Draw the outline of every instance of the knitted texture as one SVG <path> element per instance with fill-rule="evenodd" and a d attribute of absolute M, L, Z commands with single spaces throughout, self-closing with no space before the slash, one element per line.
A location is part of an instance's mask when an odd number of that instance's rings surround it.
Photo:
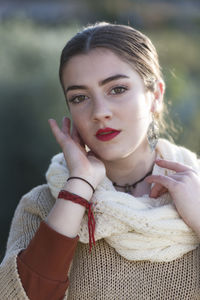
<path fill-rule="evenodd" d="M 69 274 L 70 286 L 66 293 L 64 300 L 133 300 L 150 300 L 154 299 L 165 300 L 200 300 L 200 251 L 199 247 L 189 252 L 178 259 L 168 262 L 130 261 L 120 255 L 103 239 L 98 241 L 90 254 L 88 244 L 79 243 L 76 252 Z M 0 266 L 0 299 L 5 300 L 29 300 L 24 290 L 18 273 L 16 259 L 19 252 L 27 247 L 33 237 L 39 226 L 41 221 L 46 219 L 55 202 L 55 198 L 52 195 L 47 185 L 43 185 L 35 188 L 27 194 L 23 196 L 19 203 L 14 215 L 11 226 L 5 256 Z"/>
<path fill-rule="evenodd" d="M 92 198 L 93 207 L 96 224 L 95 235 L 95 240 L 105 239 L 109 245 L 113 247 L 122 256 L 129 260 L 148 260 L 154 262 L 167 262 L 181 257 L 186 253 L 196 248 L 199 243 L 199 239 L 180 217 L 176 210 L 171 198 L 169 194 L 163 195 L 158 199 L 151 198 L 147 195 L 138 198 L 123 192 L 116 191 L 109 179 L 106 176 L 103 181 L 98 186 Z M 199 162 L 195 154 L 183 147 L 179 147 L 164 139 L 160 139 L 156 149 L 158 156 L 170 160 L 179 162 L 190 166 L 194 169 L 199 172 Z M 53 195 L 56 199 L 58 193 L 65 183 L 69 175 L 63 154 L 59 154 L 54 157 L 46 175 L 47 181 Z M 79 234 L 81 242 L 85 243 L 89 242 L 87 219 L 86 213 L 82 220 Z M 153 174 L 172 174 L 173 172 L 154 165 Z"/>
<path fill-rule="evenodd" d="M 90 254 L 88 244 L 79 243 L 74 257 L 69 276 L 70 285 L 63 300 L 150 300 L 154 299 L 165 300 L 200 300 L 200 251 L 199 247 L 180 258 L 171 262 L 161 263 L 153 263 L 145 261 L 131 261 L 127 260 L 117 253 L 113 247 L 109 246 L 105 240 L 101 239 L 97 243 Z M 26 248 L 38 228 L 41 221 L 45 219 L 55 202 L 55 198 L 51 194 L 47 185 L 42 185 L 34 189 L 22 198 L 16 210 L 11 226 L 5 257 L 0 267 L 0 299 L 5 300 L 29 300 L 22 286 L 17 269 L 16 259 L 17 255 L 21 250 Z"/>
<path fill-rule="evenodd" d="M 17 255 L 24 249 L 26 249 L 29 243 L 35 234 L 39 226 L 41 221 L 44 220 L 49 213 L 55 202 L 55 200 L 52 196 L 46 184 L 35 188 L 27 194 L 23 196 L 15 212 L 12 222 L 9 235 L 5 256 L 0 266 L 0 300 L 28 300 L 26 293 L 23 288 L 18 272 L 17 267 Z"/>
<path fill-rule="evenodd" d="M 97 243 L 90 254 L 87 244 L 79 243 L 77 248 L 69 278 L 70 284 L 68 290 L 68 300 L 158 300 L 200 300 L 200 251 L 199 247 L 180 258 L 171 262 L 161 263 L 154 263 L 147 261 L 131 261 L 127 260 L 117 253 L 114 248 L 110 247 L 104 239 L 95 242 Z"/>

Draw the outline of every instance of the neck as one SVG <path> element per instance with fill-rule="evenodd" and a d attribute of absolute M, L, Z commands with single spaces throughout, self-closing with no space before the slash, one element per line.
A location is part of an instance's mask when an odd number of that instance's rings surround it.
<path fill-rule="evenodd" d="M 148 172 L 152 170 L 156 156 L 156 152 L 151 152 L 148 145 L 146 145 L 141 147 L 128 156 L 124 158 L 118 160 L 112 161 L 105 161 L 104 164 L 105 164 L 107 177 L 113 182 L 115 182 L 119 185 L 132 184 L 140 179 L 145 176 Z"/>

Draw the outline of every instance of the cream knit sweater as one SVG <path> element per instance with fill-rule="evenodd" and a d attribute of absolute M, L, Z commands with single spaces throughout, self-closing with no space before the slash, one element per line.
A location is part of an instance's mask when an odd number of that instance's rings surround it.
<path fill-rule="evenodd" d="M 154 299 L 163 300 L 170 299 L 189 300 L 200 299 L 200 251 L 199 247 L 189 252 L 180 258 L 169 262 L 129 261 L 119 254 L 103 239 L 99 239 L 91 254 L 88 252 L 88 244 L 78 243 L 77 249 L 69 275 L 70 281 L 70 286 L 64 299 L 73 300 L 73 299 L 90 300 L 132 299 L 136 300 L 149 299 Z M 0 300 L 28 300 L 22 285 L 17 271 L 16 258 L 21 249 L 25 249 L 34 235 L 41 221 L 45 219 L 54 204 L 55 200 L 46 184 L 35 188 L 22 198 L 16 210 L 12 223 L 8 241 L 6 254 L 0 268 Z M 178 148 L 182 151 L 183 148 Z"/>
<path fill-rule="evenodd" d="M 170 195 L 166 194 L 157 199 L 151 198 L 147 195 L 136 197 L 122 192 L 116 191 L 109 179 L 105 177 L 96 189 L 91 200 L 93 207 L 96 224 L 95 235 L 95 241 L 104 238 L 108 244 L 112 246 L 122 256 L 129 260 L 148 260 L 154 262 L 166 262 L 179 258 L 188 252 L 196 248 L 199 244 L 200 240 L 196 235 L 185 223 L 180 217 L 176 210 Z M 157 155 L 169 160 L 176 161 L 190 166 L 199 173 L 199 162 L 194 153 L 182 147 L 178 147 L 161 138 L 157 146 Z M 53 157 L 51 164 L 46 175 L 47 181 L 52 194 L 56 198 L 67 180 L 69 174 L 63 154 L 61 153 Z M 87 216 L 85 213 L 81 224 L 79 234 L 81 243 L 89 243 Z M 167 170 L 155 165 L 153 169 L 153 174 L 160 175 L 173 173 L 173 171 Z"/>

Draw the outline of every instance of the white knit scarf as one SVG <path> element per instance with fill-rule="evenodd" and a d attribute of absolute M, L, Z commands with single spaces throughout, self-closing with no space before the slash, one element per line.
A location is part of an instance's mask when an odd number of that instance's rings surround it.
<path fill-rule="evenodd" d="M 179 216 L 171 198 L 168 193 L 156 199 L 150 198 L 147 194 L 140 197 L 135 197 L 127 193 L 116 191 L 111 182 L 106 176 L 103 181 L 99 184 L 94 193 L 92 199 L 94 215 L 96 223 L 95 236 L 95 241 L 104 238 L 108 244 L 115 248 L 116 251 L 126 259 L 133 261 L 147 260 L 153 262 L 165 262 L 174 260 L 181 257 L 188 252 L 196 248 L 200 241 L 196 235 Z M 196 154 L 183 147 L 179 147 L 164 139 L 160 139 L 157 145 L 156 149 L 159 156 L 165 159 L 179 162 L 190 166 L 199 172 L 200 167 Z M 61 153 L 54 156 L 46 174 L 47 182 L 53 196 L 57 198 L 59 192 L 63 187 L 69 175 L 63 154 Z M 87 222 L 87 214 L 85 214 L 82 220 L 79 233 L 81 243 L 89 243 L 88 227 Z M 158 167 L 156 164 L 153 169 L 153 174 L 171 174 L 174 172 Z"/>

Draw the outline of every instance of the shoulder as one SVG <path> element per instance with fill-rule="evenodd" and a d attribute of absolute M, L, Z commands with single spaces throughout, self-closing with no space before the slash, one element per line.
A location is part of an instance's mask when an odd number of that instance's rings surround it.
<path fill-rule="evenodd" d="M 10 227 L 10 231 L 7 243 L 7 250 L 11 248 L 14 249 L 22 248 L 26 248 L 30 240 L 31 240 L 39 226 L 41 221 L 45 219 L 49 213 L 55 202 L 55 200 L 51 194 L 48 185 L 44 184 L 36 187 L 23 196 L 19 202 L 14 214 Z"/>
<path fill-rule="evenodd" d="M 199 163 L 198 159 L 197 154 L 193 152 L 185 147 L 180 145 L 177 145 L 165 139 L 159 139 L 157 147 L 157 149 L 163 158 L 165 159 L 179 162 L 193 167 L 199 169 Z"/>
<path fill-rule="evenodd" d="M 43 184 L 34 188 L 23 196 L 19 202 L 15 214 L 22 213 L 22 212 L 27 213 L 34 214 L 40 216 L 42 220 L 46 217 L 53 206 L 55 202 L 55 198 L 53 197 L 47 184 Z"/>

